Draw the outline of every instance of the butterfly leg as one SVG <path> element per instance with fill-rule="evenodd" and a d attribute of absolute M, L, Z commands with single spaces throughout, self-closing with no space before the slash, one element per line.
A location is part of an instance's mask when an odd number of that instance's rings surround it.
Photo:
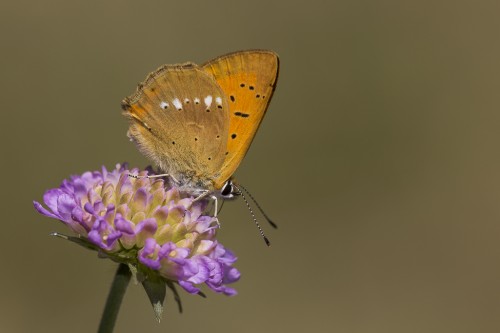
<path fill-rule="evenodd" d="M 213 217 L 215 218 L 215 221 L 218 227 L 220 228 L 221 225 L 220 224 L 217 216 L 218 210 L 218 201 L 217 197 L 212 195 L 212 196 L 209 197 L 214 200 L 214 207 L 215 209 Z M 194 199 L 193 199 L 192 203 L 193 203 L 202 199 L 208 196 L 210 192 L 208 191 L 204 191 L 204 192 Z"/>
<path fill-rule="evenodd" d="M 164 177 L 169 177 L 173 179 L 176 184 L 178 181 L 172 175 L 168 174 L 149 175 L 145 176 L 141 176 L 134 174 L 130 174 L 129 172 L 128 176 L 132 178 L 139 179 L 146 178 L 150 179 Z"/>
<path fill-rule="evenodd" d="M 149 179 L 153 178 L 166 177 L 171 176 L 168 174 L 150 175 L 142 176 L 134 174 L 130 174 L 129 172 L 128 176 L 132 178 L 139 179 L 147 178 Z"/>
<path fill-rule="evenodd" d="M 217 215 L 218 215 L 218 198 L 215 196 L 211 196 L 211 200 L 212 198 L 214 201 L 214 216 L 216 223 L 219 229 L 221 227 L 221 223 L 220 225 Z"/>
<path fill-rule="evenodd" d="M 193 203 L 198 201 L 206 197 L 209 193 L 209 191 L 205 191 L 199 195 L 194 199 L 193 198 Z"/>

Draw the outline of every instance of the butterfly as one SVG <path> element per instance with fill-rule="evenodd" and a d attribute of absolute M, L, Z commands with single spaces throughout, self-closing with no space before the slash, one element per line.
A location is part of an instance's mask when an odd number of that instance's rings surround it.
<path fill-rule="evenodd" d="M 279 59 L 275 52 L 264 50 L 249 50 L 226 54 L 200 65 L 190 62 L 171 65 L 164 65 L 148 75 L 144 82 L 139 85 L 136 92 L 122 101 L 122 108 L 130 123 L 128 136 L 138 147 L 141 152 L 149 158 L 176 183 L 180 190 L 190 195 L 201 197 L 208 195 L 221 198 L 231 198 L 238 192 L 233 181 L 233 175 L 246 154 L 266 112 L 276 87 L 279 69 Z"/>

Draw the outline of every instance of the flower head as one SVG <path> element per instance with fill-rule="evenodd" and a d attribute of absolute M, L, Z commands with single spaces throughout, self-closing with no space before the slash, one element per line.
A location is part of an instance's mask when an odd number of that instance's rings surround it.
<path fill-rule="evenodd" d="M 207 204 L 205 200 L 195 201 L 191 197 L 183 198 L 175 187 L 168 188 L 163 179 L 131 178 L 128 174 L 137 174 L 141 176 L 152 174 L 152 170 L 141 171 L 137 169 L 127 170 L 127 165 L 118 165 L 110 172 L 103 167 L 101 171 L 87 172 L 63 181 L 60 187 L 46 191 L 43 199 L 47 208 L 35 201 L 35 209 L 43 215 L 57 219 L 62 222 L 78 235 L 79 242 L 98 251 L 102 255 L 119 262 L 131 265 L 144 274 L 156 274 L 170 283 L 175 281 L 187 291 L 194 294 L 200 292 L 199 286 L 205 284 L 215 292 L 233 295 L 237 292 L 226 285 L 238 280 L 240 275 L 237 269 L 231 266 L 237 260 L 232 252 L 224 248 L 216 239 L 217 224 L 214 218 L 203 214 Z"/>

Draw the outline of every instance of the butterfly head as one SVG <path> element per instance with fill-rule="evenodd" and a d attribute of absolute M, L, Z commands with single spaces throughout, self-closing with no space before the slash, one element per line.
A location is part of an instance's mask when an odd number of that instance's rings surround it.
<path fill-rule="evenodd" d="M 232 178 L 229 178 L 223 185 L 219 191 L 219 196 L 224 199 L 235 199 L 240 193 L 239 189 L 237 187 L 234 182 Z"/>

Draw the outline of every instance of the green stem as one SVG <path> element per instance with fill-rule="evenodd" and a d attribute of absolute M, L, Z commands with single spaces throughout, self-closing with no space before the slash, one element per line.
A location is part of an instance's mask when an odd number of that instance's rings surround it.
<path fill-rule="evenodd" d="M 120 264 L 114 278 L 106 303 L 101 319 L 98 331 L 98 333 L 110 333 L 113 331 L 120 307 L 122 300 L 130 280 L 131 276 L 130 270 L 126 264 Z"/>

